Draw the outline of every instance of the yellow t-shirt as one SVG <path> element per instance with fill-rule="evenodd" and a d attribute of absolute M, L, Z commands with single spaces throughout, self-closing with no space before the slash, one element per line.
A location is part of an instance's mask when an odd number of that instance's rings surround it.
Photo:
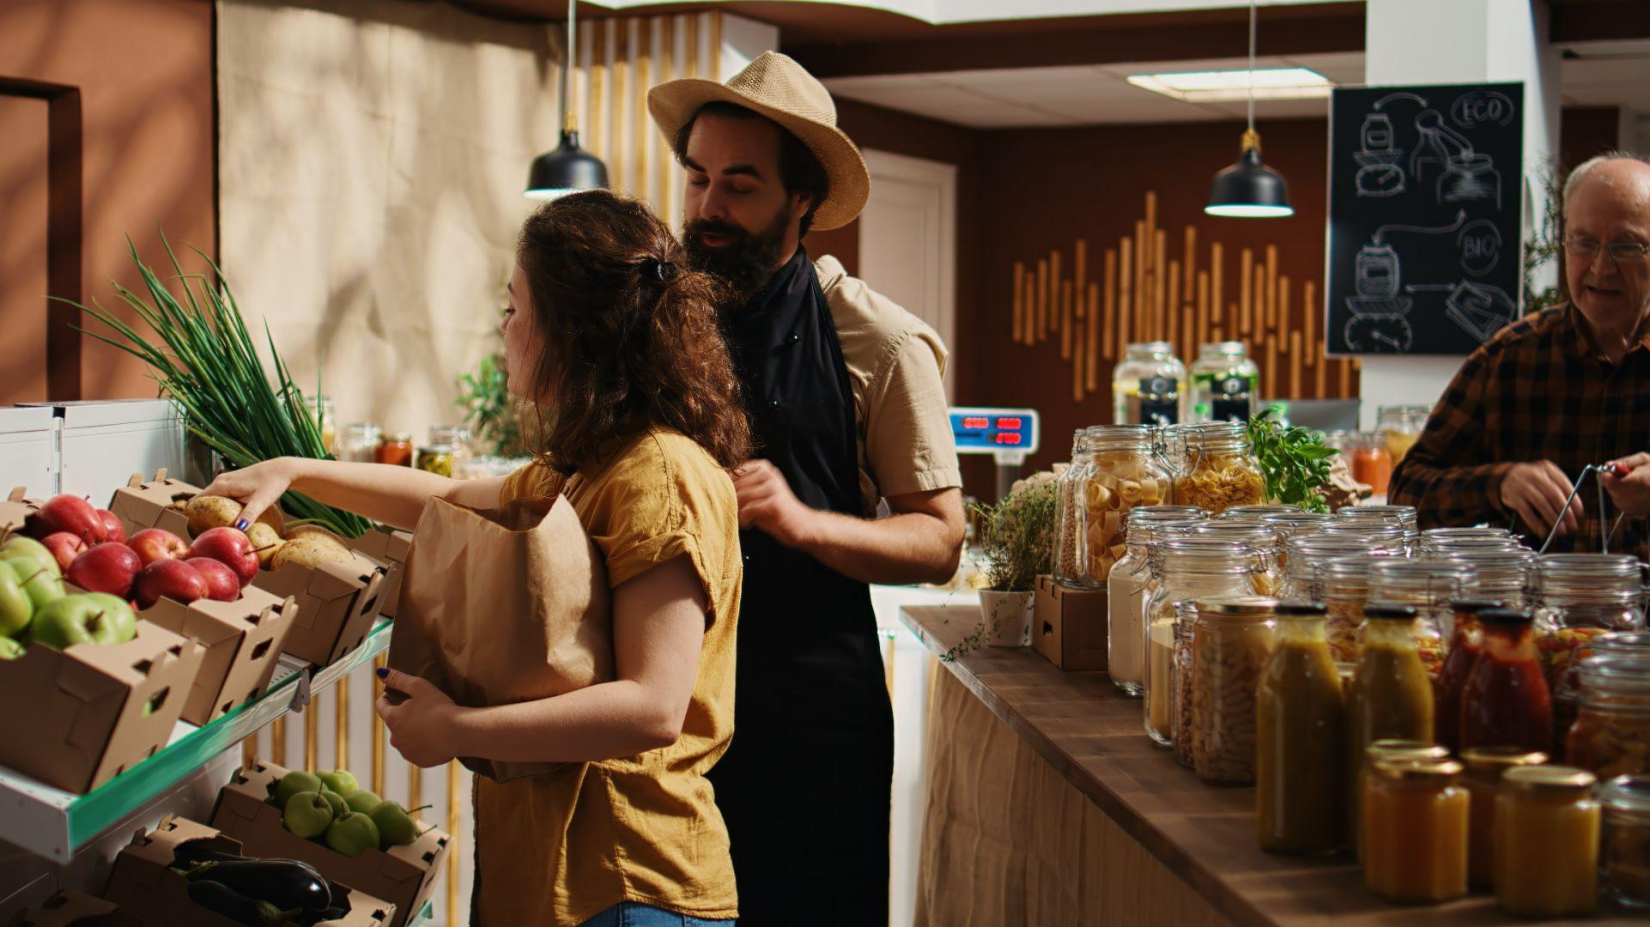
<path fill-rule="evenodd" d="M 733 732 L 736 628 L 742 579 L 735 492 L 730 477 L 700 445 L 676 432 L 654 431 L 631 438 L 608 459 L 570 479 L 566 494 L 587 533 L 604 556 L 610 586 L 615 587 L 657 565 L 686 555 L 703 583 L 710 607 L 696 681 L 680 739 L 673 745 L 627 758 L 574 764 L 545 775 L 503 783 L 476 780 L 477 859 L 479 923 L 488 927 L 518 927 L 530 924 L 575 925 L 616 904 L 629 900 L 708 920 L 736 918 L 737 900 L 728 833 L 705 775 L 726 750 Z M 558 474 L 535 463 L 508 477 L 499 501 L 555 493 L 563 481 Z"/>

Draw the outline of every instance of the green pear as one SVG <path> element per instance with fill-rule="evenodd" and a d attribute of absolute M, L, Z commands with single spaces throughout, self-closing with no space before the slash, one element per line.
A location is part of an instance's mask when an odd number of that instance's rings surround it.
<path fill-rule="evenodd" d="M 355 812 L 347 815 L 342 819 L 334 822 L 326 829 L 325 841 L 328 846 L 340 854 L 350 857 L 357 856 L 369 849 L 377 849 L 380 845 L 377 827 L 370 816 L 364 813 Z"/>
<path fill-rule="evenodd" d="M 349 813 L 349 809 L 342 796 L 328 788 L 323 787 L 321 794 L 332 808 L 334 821 L 340 819 Z"/>
<path fill-rule="evenodd" d="M 398 803 L 392 800 L 385 800 L 376 805 L 370 815 L 378 829 L 382 848 L 393 846 L 408 845 L 416 841 L 419 835 L 415 821 L 409 812 Z"/>
<path fill-rule="evenodd" d="M 24 648 L 22 644 L 13 638 L 7 637 L 0 637 L 0 660 L 7 660 L 14 659 L 21 656 L 24 652 Z"/>
<path fill-rule="evenodd" d="M 312 773 L 298 770 L 294 770 L 285 774 L 278 782 L 272 796 L 272 804 L 283 809 L 293 796 L 301 792 L 320 792 L 323 787 L 319 778 Z"/>
<path fill-rule="evenodd" d="M 325 786 L 341 796 L 346 796 L 361 787 L 355 776 L 346 770 L 342 769 L 333 770 L 320 772 L 317 774 Z"/>
<path fill-rule="evenodd" d="M 24 591 L 28 596 L 36 613 L 47 603 L 63 597 L 66 593 L 62 580 L 56 573 L 55 562 L 50 570 L 40 567 L 36 561 L 29 557 L 0 558 L 0 566 L 9 567 L 20 583 Z"/>
<path fill-rule="evenodd" d="M 117 596 L 106 593 L 87 593 L 85 597 L 94 601 L 103 609 L 102 621 L 110 628 L 111 643 L 124 643 L 135 639 L 137 631 L 137 617 L 130 604 Z"/>
<path fill-rule="evenodd" d="M 381 802 L 380 797 L 365 789 L 357 789 L 345 795 L 345 802 L 352 811 L 367 815 Z"/>
<path fill-rule="evenodd" d="M 25 631 L 32 618 L 34 607 L 29 595 L 24 590 L 21 582 L 12 567 L 0 562 L 0 634 L 9 635 L 18 635 Z"/>
<path fill-rule="evenodd" d="M 304 791 L 296 794 L 283 806 L 282 826 L 295 835 L 308 840 L 325 834 L 333 821 L 333 813 L 330 805 L 319 792 Z"/>
<path fill-rule="evenodd" d="M 61 650 L 75 645 L 89 643 L 104 644 L 117 643 L 115 636 L 119 631 L 114 622 L 107 619 L 104 607 L 86 595 L 73 595 L 54 600 L 38 610 L 31 625 L 31 641 Z"/>
<path fill-rule="evenodd" d="M 6 560 L 17 559 L 26 559 L 34 563 L 54 576 L 61 577 L 61 569 L 54 554 L 43 544 L 36 540 L 15 534 L 0 547 L 0 559 Z"/>

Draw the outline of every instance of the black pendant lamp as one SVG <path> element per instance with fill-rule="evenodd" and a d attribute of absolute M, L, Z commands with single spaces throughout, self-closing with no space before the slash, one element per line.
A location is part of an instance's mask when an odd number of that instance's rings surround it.
<path fill-rule="evenodd" d="M 554 150 L 540 155 L 533 160 L 525 193 L 531 199 L 548 201 L 575 191 L 607 187 L 608 182 L 606 169 L 602 161 L 580 147 L 575 116 L 571 104 L 571 86 L 573 79 L 573 62 L 577 51 L 575 25 L 575 0 L 568 0 L 567 39 L 561 88 L 563 123 L 559 146 Z"/>
<path fill-rule="evenodd" d="M 1256 47 L 1256 2 L 1250 0 L 1249 65 L 1250 83 L 1247 113 L 1247 128 L 1242 137 L 1242 153 L 1235 164 L 1220 171 L 1213 180 L 1205 213 L 1214 216 L 1244 218 L 1291 217 L 1295 212 L 1289 202 L 1287 184 L 1283 176 L 1263 164 L 1260 149 L 1260 138 L 1254 127 L 1254 77 Z"/>

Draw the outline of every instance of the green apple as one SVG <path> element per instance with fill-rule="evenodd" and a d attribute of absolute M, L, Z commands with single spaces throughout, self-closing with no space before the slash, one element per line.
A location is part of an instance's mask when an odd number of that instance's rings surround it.
<path fill-rule="evenodd" d="M 365 789 L 357 789 L 345 795 L 345 801 L 350 810 L 365 815 L 370 815 L 371 811 L 381 802 L 380 797 Z"/>
<path fill-rule="evenodd" d="M 7 660 L 14 659 L 21 656 L 24 652 L 24 648 L 22 644 L 13 638 L 7 637 L 0 637 L 0 660 Z"/>
<path fill-rule="evenodd" d="M 332 807 L 319 792 L 306 791 L 295 794 L 284 806 L 282 819 L 283 825 L 290 833 L 305 839 L 316 838 L 327 832 L 333 821 Z"/>
<path fill-rule="evenodd" d="M 31 625 L 31 641 L 61 650 L 75 645 L 88 643 L 107 644 L 118 642 L 115 637 L 119 632 L 115 622 L 108 619 L 104 606 L 85 595 L 73 595 L 54 600 L 38 610 Z"/>
<path fill-rule="evenodd" d="M 8 560 L 18 558 L 30 560 L 57 577 L 61 577 L 61 569 L 54 554 L 43 544 L 36 540 L 15 534 L 0 547 L 0 559 Z"/>
<path fill-rule="evenodd" d="M 341 796 L 347 796 L 361 787 L 355 776 L 346 770 L 339 769 L 317 773 L 324 786 Z"/>
<path fill-rule="evenodd" d="M 321 794 L 331 807 L 334 821 L 340 819 L 348 814 L 350 810 L 342 797 L 330 789 L 323 787 Z"/>
<path fill-rule="evenodd" d="M 320 792 L 323 787 L 319 778 L 312 773 L 294 770 L 285 774 L 278 782 L 272 796 L 272 803 L 277 807 L 284 808 L 293 796 L 301 792 Z"/>
<path fill-rule="evenodd" d="M 31 601 L 34 610 L 37 615 L 41 607 L 50 602 L 63 597 L 66 592 L 61 578 L 52 571 L 41 567 L 32 558 L 19 557 L 10 559 L 0 558 L 0 567 L 9 568 L 19 582 Z"/>
<path fill-rule="evenodd" d="M 87 593 L 86 597 L 96 602 L 103 610 L 102 620 L 111 628 L 111 643 L 124 643 L 135 639 L 137 631 L 137 620 L 136 615 L 129 603 L 112 594 L 104 593 Z"/>
<path fill-rule="evenodd" d="M 7 565 L 0 562 L 0 634 L 15 635 L 24 631 L 32 619 L 33 611 L 33 604 L 14 571 Z"/>
<path fill-rule="evenodd" d="M 385 800 L 377 805 L 369 815 L 379 830 L 382 848 L 412 844 L 419 836 L 416 823 L 409 812 L 398 803 L 392 800 Z"/>
<path fill-rule="evenodd" d="M 379 845 L 379 833 L 373 819 L 366 813 L 353 812 L 334 822 L 325 831 L 325 842 L 333 850 L 345 856 L 352 857 L 359 855 L 368 849 L 377 849 Z"/>

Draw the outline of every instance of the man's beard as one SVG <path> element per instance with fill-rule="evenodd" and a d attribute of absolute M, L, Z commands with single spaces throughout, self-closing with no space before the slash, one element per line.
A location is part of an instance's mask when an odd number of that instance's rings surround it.
<path fill-rule="evenodd" d="M 717 278 L 725 287 L 724 308 L 742 308 L 754 298 L 776 269 L 781 257 L 789 216 L 782 209 L 767 229 L 754 234 L 730 222 L 695 219 L 686 224 L 683 235 L 684 248 L 689 265 L 696 270 L 708 273 Z M 704 244 L 700 236 L 706 232 L 729 238 L 729 244 L 713 247 Z"/>

